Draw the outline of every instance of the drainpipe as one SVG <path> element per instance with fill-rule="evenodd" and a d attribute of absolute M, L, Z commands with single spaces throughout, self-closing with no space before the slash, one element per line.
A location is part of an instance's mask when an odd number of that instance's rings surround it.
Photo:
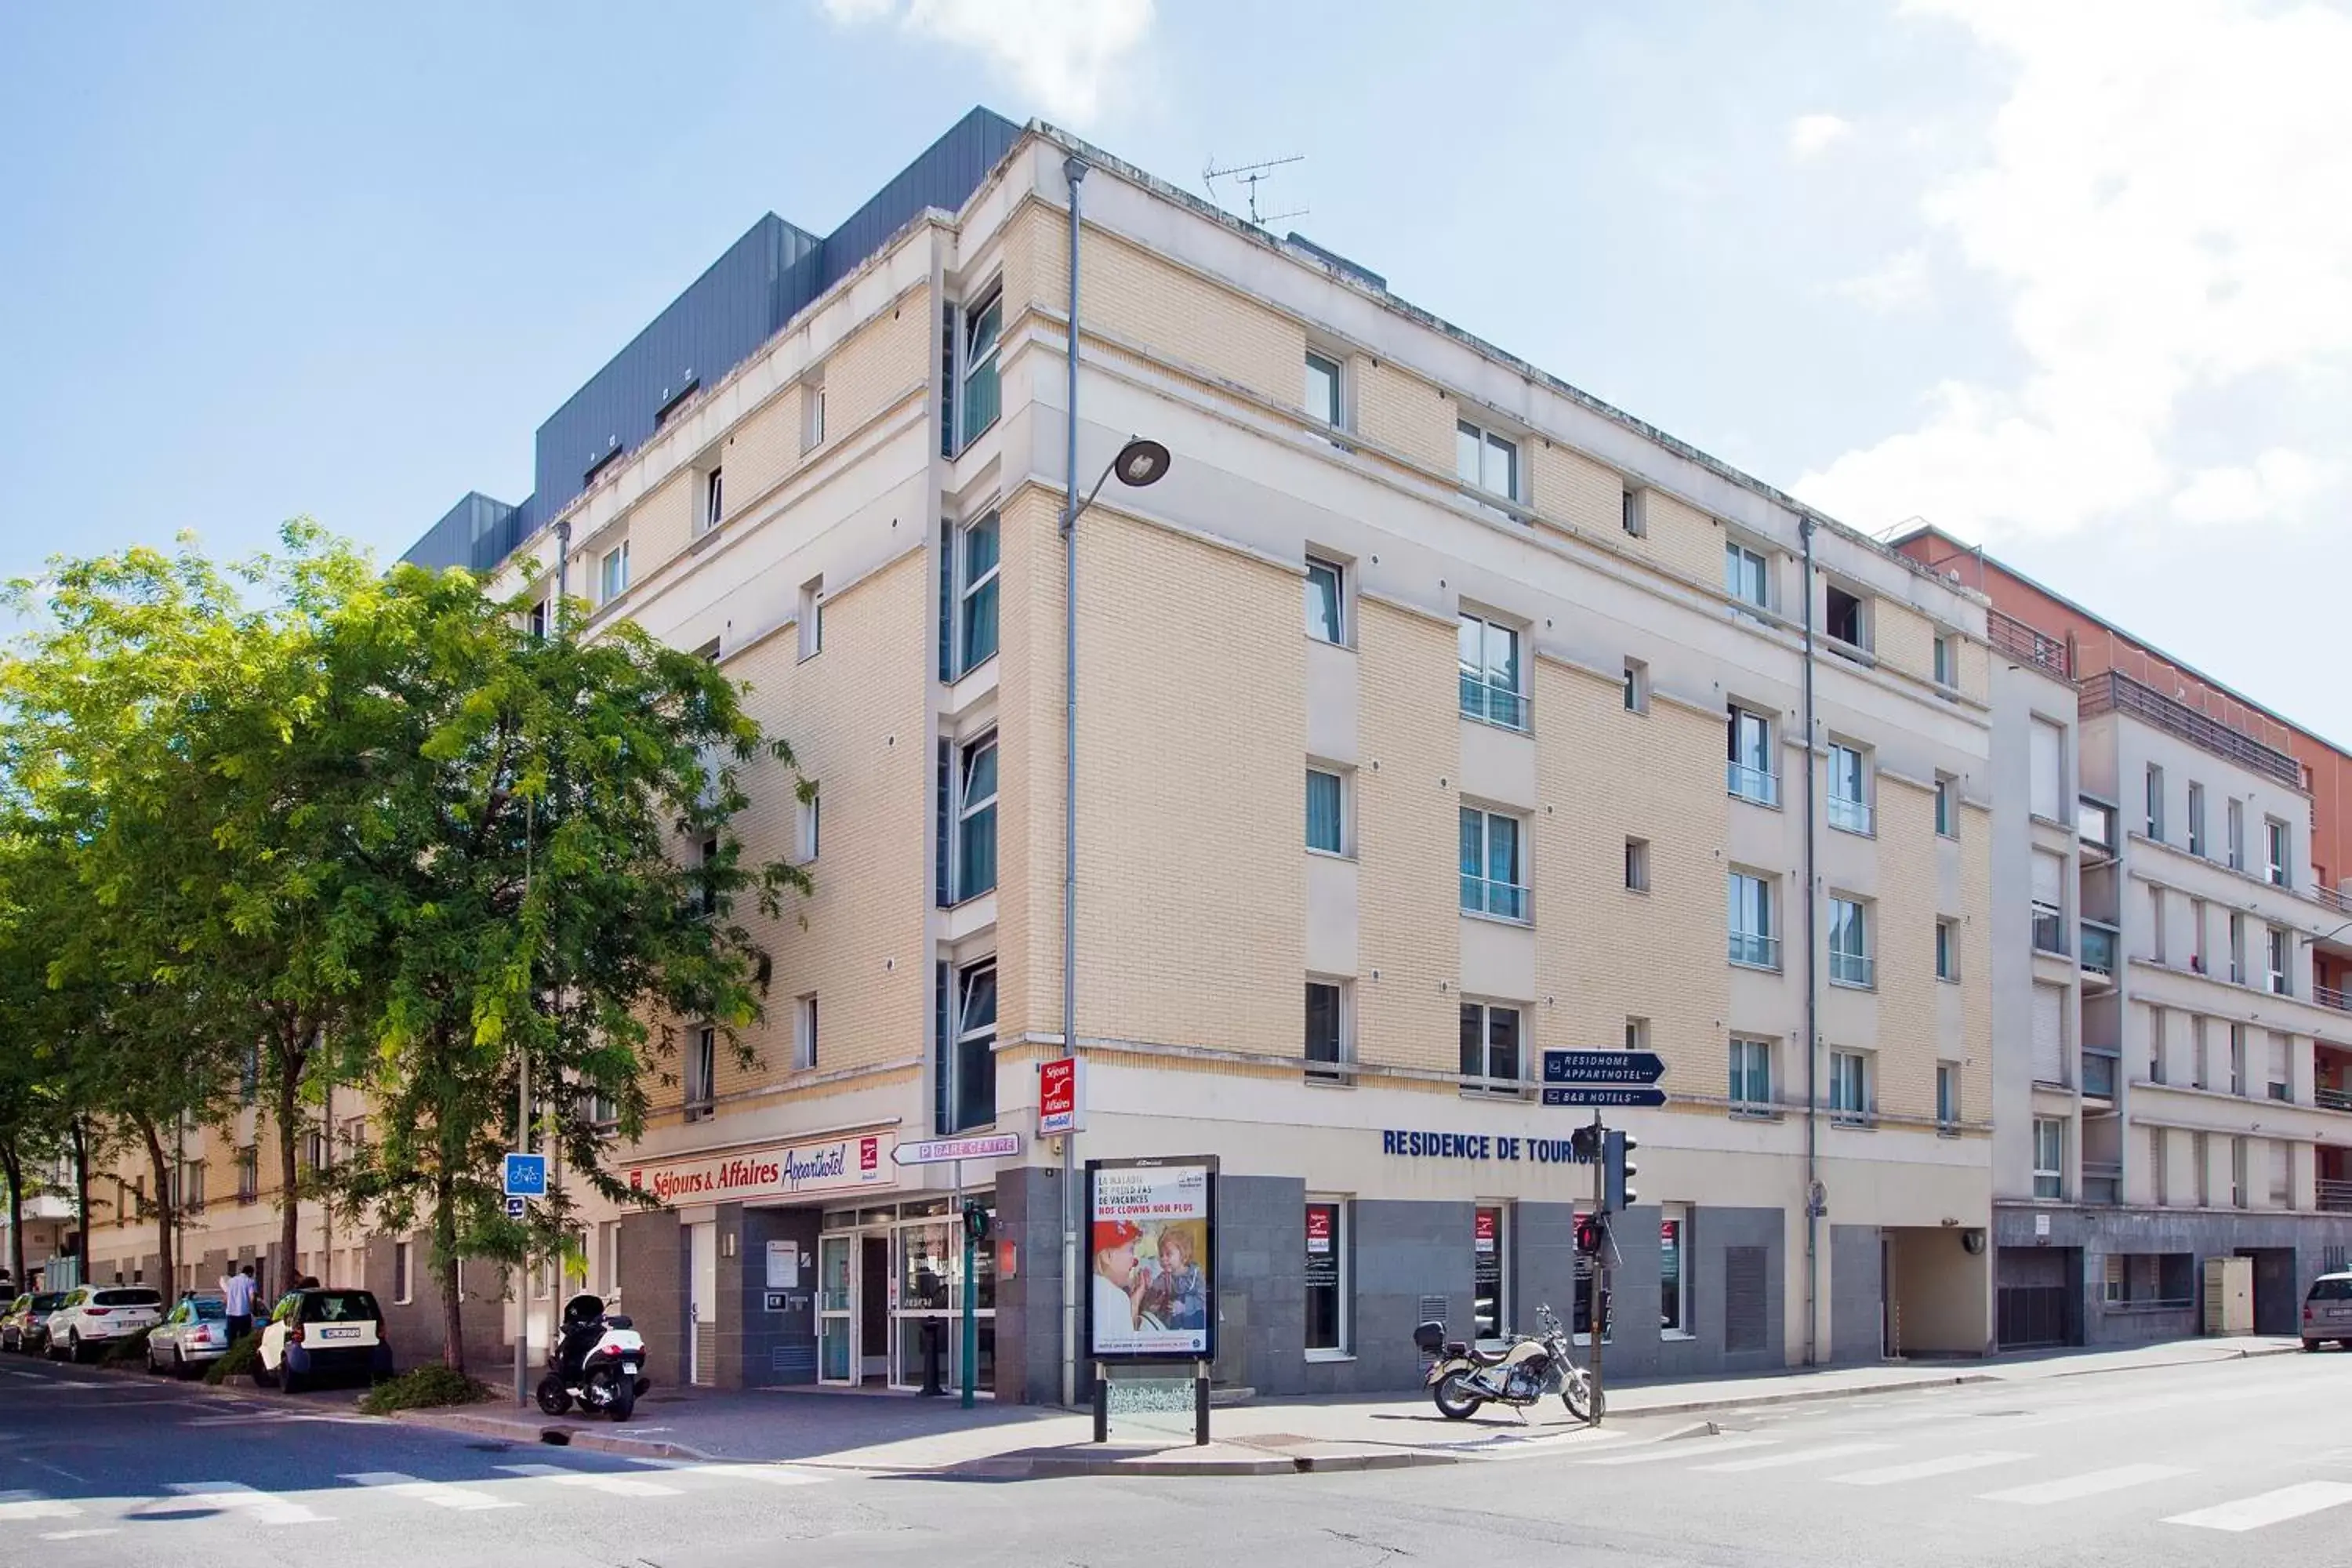
<path fill-rule="evenodd" d="M 1816 829 L 1814 543 L 1815 523 L 1811 516 L 1800 516 L 1800 531 L 1803 554 L 1802 691 L 1804 812 L 1803 853 L 1805 896 L 1805 1036 L 1807 1041 L 1805 1142 L 1805 1365 L 1818 1363 L 1819 1229 L 1822 1207 L 1818 1160 L 1819 980 Z"/>
<path fill-rule="evenodd" d="M 1076 989 L 1077 717 L 1077 561 L 1075 525 L 1078 510 L 1079 272 L 1082 182 L 1088 165 L 1074 153 L 1062 164 L 1069 189 L 1069 214 L 1066 461 L 1066 502 L 1061 529 L 1066 558 L 1065 743 L 1062 1033 L 1066 1053 L 1076 1060 L 1075 998 Z M 1078 1352 L 1077 1279 L 1079 1214 L 1076 1190 L 1074 1129 L 1062 1137 L 1061 1162 L 1063 1224 L 1061 1327 L 1062 1354 L 1061 1403 L 1066 1409 L 1076 1406 Z"/>
<path fill-rule="evenodd" d="M 556 590 L 557 603 L 554 608 L 556 621 L 560 623 L 562 612 L 562 602 L 568 595 L 568 562 L 571 544 L 571 525 L 568 519 L 558 522 L 556 529 L 558 550 L 556 578 Z"/>

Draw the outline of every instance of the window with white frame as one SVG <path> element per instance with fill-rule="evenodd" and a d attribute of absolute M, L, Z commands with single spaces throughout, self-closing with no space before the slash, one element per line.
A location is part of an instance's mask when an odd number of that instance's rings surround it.
<path fill-rule="evenodd" d="M 997 654 L 999 624 L 1000 521 L 992 510 L 959 529 L 956 545 L 957 590 L 955 605 L 956 672 L 967 673 Z"/>
<path fill-rule="evenodd" d="M 2146 770 L 2145 795 L 2145 823 L 2146 836 L 2152 840 L 2163 841 L 2165 835 L 2164 793 L 2165 784 L 2163 769 L 2150 763 Z"/>
<path fill-rule="evenodd" d="M 1472 805 L 1460 810 L 1460 845 L 1461 909 L 1465 912 L 1514 921 L 1527 921 L 1528 901 L 1524 850 L 1525 825 L 1517 817 Z"/>
<path fill-rule="evenodd" d="M 1459 616 L 1457 636 L 1461 711 L 1465 716 L 1516 730 L 1528 727 L 1519 629 L 1466 611 Z"/>
<path fill-rule="evenodd" d="M 1647 840 L 1630 837 L 1625 840 L 1624 861 L 1624 880 L 1627 889 L 1645 892 L 1650 889 L 1651 845 Z"/>
<path fill-rule="evenodd" d="M 2246 869 L 2243 802 L 2231 797 L 2225 805 L 2227 863 L 2231 869 Z"/>
<path fill-rule="evenodd" d="M 1735 1110 L 1754 1112 L 1768 1112 L 1774 1109 L 1772 1044 L 1766 1039 L 1733 1036 L 1729 1042 L 1729 1073 L 1728 1100 Z"/>
<path fill-rule="evenodd" d="M 799 860 L 805 862 L 817 860 L 821 848 L 821 788 L 813 784 L 796 803 L 796 847 Z"/>
<path fill-rule="evenodd" d="M 2229 978 L 2231 984 L 2242 984 L 2246 983 L 2246 964 L 2245 923 L 2243 914 L 2232 911 L 2228 918 L 2228 932 L 2230 966 Z"/>
<path fill-rule="evenodd" d="M 1868 795 L 1867 761 L 1864 751 L 1851 744 L 1832 741 L 1828 748 L 1828 823 L 1832 828 L 1865 835 L 1873 831 L 1873 816 Z"/>
<path fill-rule="evenodd" d="M 1937 918 L 1935 928 L 1935 954 L 1937 977 L 1942 981 L 1956 982 L 1959 979 L 1959 942 L 1958 921 L 1949 918 Z"/>
<path fill-rule="evenodd" d="M 995 731 L 958 748 L 954 819 L 954 881 L 951 900 L 959 903 L 995 889 L 997 875 L 998 744 Z"/>
<path fill-rule="evenodd" d="M 1957 1130 L 1961 1118 L 1960 1087 L 1960 1063 L 1949 1061 L 1939 1061 L 1937 1068 L 1937 1118 L 1939 1129 L 1948 1131 Z"/>
<path fill-rule="evenodd" d="M 1457 423 L 1457 478 L 1470 487 L 1513 501 L 1520 499 L 1517 443 L 1465 419 Z"/>
<path fill-rule="evenodd" d="M 1621 488 L 1621 525 L 1624 533 L 1632 537 L 1647 537 L 1646 492 L 1629 485 Z"/>
<path fill-rule="evenodd" d="M 2273 994 L 2284 995 L 2293 994 L 2288 966 L 2288 932 L 2275 927 L 2268 929 L 2266 943 L 2268 979 L 2268 988 Z"/>
<path fill-rule="evenodd" d="M 1346 567 L 1336 562 L 1310 555 L 1306 558 L 1305 605 L 1305 625 L 1307 637 L 1337 646 L 1346 646 L 1348 633 L 1345 598 Z"/>
<path fill-rule="evenodd" d="M 1312 419 L 1332 429 L 1344 427 L 1341 363 L 1336 359 L 1310 349 L 1304 355 L 1304 408 Z"/>
<path fill-rule="evenodd" d="M 528 614 L 527 624 L 529 634 L 534 641 L 545 640 L 550 624 L 549 601 L 543 598 L 533 604 Z"/>
<path fill-rule="evenodd" d="M 2287 822 L 2275 818 L 2266 818 L 2265 825 L 2266 879 L 2273 885 L 2285 888 L 2290 882 L 2290 831 Z"/>
<path fill-rule="evenodd" d="M 405 1239 L 394 1242 L 392 1261 L 393 1289 L 392 1293 L 395 1304 L 410 1304 L 414 1298 L 413 1243 Z"/>
<path fill-rule="evenodd" d="M 1650 1022 L 1646 1017 L 1630 1016 L 1625 1020 L 1623 1037 L 1624 1049 L 1629 1052 L 1647 1051 L 1650 1047 Z"/>
<path fill-rule="evenodd" d="M 599 604 L 619 597 L 626 589 L 629 582 L 629 542 L 625 540 L 602 555 L 599 573 Z"/>
<path fill-rule="evenodd" d="M 1309 766 L 1306 771 L 1307 848 L 1331 855 L 1346 854 L 1345 775 L 1336 770 Z"/>
<path fill-rule="evenodd" d="M 1303 1051 L 1307 1080 L 1325 1082 L 1346 1081 L 1352 1048 L 1349 1006 L 1351 986 L 1347 979 L 1310 977 L 1305 982 L 1305 1009 Z"/>
<path fill-rule="evenodd" d="M 821 652 L 823 646 L 823 606 L 824 581 L 821 575 L 806 582 L 800 587 L 797 615 L 798 658 L 804 660 Z"/>
<path fill-rule="evenodd" d="M 961 374 L 961 449 L 997 421 L 1001 408 L 998 361 L 1003 324 L 1002 287 L 992 286 L 963 311 L 959 359 Z"/>
<path fill-rule="evenodd" d="M 2200 782 L 2190 781 L 2187 787 L 2187 827 L 2188 847 L 2190 854 L 2201 857 L 2207 853 L 2205 796 L 2204 787 Z"/>
<path fill-rule="evenodd" d="M 707 1119 L 713 1113 L 715 1098 L 717 1032 L 714 1026 L 704 1026 L 694 1030 L 689 1043 L 685 1068 L 684 1099 L 687 1120 L 690 1121 Z"/>
<path fill-rule="evenodd" d="M 1641 714 L 1649 711 L 1651 689 L 1649 666 L 1643 661 L 1629 658 L 1624 661 L 1622 681 L 1622 706 L 1626 711 Z"/>
<path fill-rule="evenodd" d="M 1660 1225 L 1661 1337 L 1668 1339 L 1696 1338 L 1692 1292 L 1693 1281 L 1690 1211 L 1686 1205 L 1662 1205 Z"/>
<path fill-rule="evenodd" d="M 1829 1109 L 1838 1119 L 1849 1121 L 1867 1120 L 1872 1113 L 1870 1060 L 1867 1053 L 1832 1049 L 1829 1054 Z"/>
<path fill-rule="evenodd" d="M 1768 806 L 1778 805 L 1778 781 L 1773 765 L 1773 728 L 1770 719 L 1759 710 L 1736 703 L 1729 706 L 1727 727 L 1728 755 L 1727 776 L 1728 793 L 1733 796 Z"/>
<path fill-rule="evenodd" d="M 797 1070 L 813 1070 L 818 1064 L 818 1026 L 819 1016 L 818 995 L 808 992 L 795 1000 L 793 1067 Z"/>
<path fill-rule="evenodd" d="M 1461 1070 L 1468 1091 L 1517 1094 L 1522 1089 L 1522 1013 L 1517 1006 L 1466 1001 L 1460 1007 Z"/>
<path fill-rule="evenodd" d="M 1304 1349 L 1308 1359 L 1344 1357 L 1349 1351 L 1351 1325 L 1349 1253 L 1350 1244 L 1349 1205 L 1342 1198 L 1311 1198 L 1306 1203 L 1304 1276 L 1305 1310 Z"/>
<path fill-rule="evenodd" d="M 1958 781 L 1952 775 L 1938 773 L 1935 779 L 1935 826 L 1937 835 L 1948 837 L 1957 837 L 1958 822 Z"/>
<path fill-rule="evenodd" d="M 702 486 L 700 528 L 705 531 L 716 527 L 725 517 L 723 469 L 715 465 L 704 473 Z"/>
<path fill-rule="evenodd" d="M 1741 605 L 1768 611 L 1770 606 L 1770 579 L 1767 558 L 1762 552 L 1736 542 L 1726 542 L 1726 592 Z"/>
<path fill-rule="evenodd" d="M 1868 650 L 1872 646 L 1871 605 L 1867 596 L 1832 582 L 1825 585 L 1822 631 L 1832 645 L 1832 650 Z"/>
<path fill-rule="evenodd" d="M 1948 689 L 1957 689 L 1959 680 L 1958 672 L 1959 638 L 1955 635 L 1940 634 L 1935 637 L 1933 647 L 1933 678 L 1937 685 Z"/>
<path fill-rule="evenodd" d="M 2034 1197 L 2059 1199 L 2063 1191 L 2066 1121 L 2061 1118 L 2033 1118 L 2032 1131 L 2034 1165 L 2032 1174 Z"/>
<path fill-rule="evenodd" d="M 1867 906 L 1864 901 L 1833 894 L 1829 900 L 1829 932 L 1830 976 L 1832 984 L 1866 989 L 1874 984 L 1874 967 L 1870 949 Z"/>
<path fill-rule="evenodd" d="M 1773 906 L 1772 881 L 1758 874 L 1735 870 L 1728 873 L 1728 899 L 1729 963 L 1753 968 L 1779 969 L 1780 956 Z"/>
<path fill-rule="evenodd" d="M 825 389 L 821 371 L 812 371 L 803 377 L 802 391 L 802 448 L 804 454 L 824 443 L 825 431 Z"/>
<path fill-rule="evenodd" d="M 992 1123 L 997 1116 L 996 1083 L 997 967 L 993 956 L 952 970 L 940 966 L 951 988 L 941 1059 L 937 1065 L 940 1111 L 940 1131 L 950 1133 Z"/>

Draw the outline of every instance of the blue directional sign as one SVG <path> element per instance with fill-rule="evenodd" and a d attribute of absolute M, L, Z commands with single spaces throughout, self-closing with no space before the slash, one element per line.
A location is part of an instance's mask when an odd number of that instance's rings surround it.
<path fill-rule="evenodd" d="M 1541 1089 L 1543 1106 L 1554 1107 L 1661 1108 L 1666 1103 L 1667 1097 L 1663 1089 L 1653 1088 L 1633 1088 L 1600 1084 L 1548 1085 Z"/>
<path fill-rule="evenodd" d="M 1654 1052 L 1642 1051 L 1564 1049 L 1556 1048 L 1544 1050 L 1542 1081 L 1547 1084 L 1608 1084 L 1643 1086 L 1655 1083 L 1666 1070 L 1661 1058 Z"/>
<path fill-rule="evenodd" d="M 509 1197 L 542 1197 L 547 1192 L 547 1157 L 541 1154 L 509 1152 L 504 1159 L 504 1194 Z"/>
<path fill-rule="evenodd" d="M 518 1220 L 523 1219 L 528 1213 L 529 1200 L 520 1195 L 505 1198 L 505 1211 L 508 1218 Z"/>

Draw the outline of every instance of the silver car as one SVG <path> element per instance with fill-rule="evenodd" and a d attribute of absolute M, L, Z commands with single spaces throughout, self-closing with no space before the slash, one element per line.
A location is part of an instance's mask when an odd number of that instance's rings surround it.
<path fill-rule="evenodd" d="M 2300 1335 L 2304 1351 L 2316 1351 L 2322 1342 L 2332 1339 L 2344 1348 L 2352 1349 L 2352 1270 L 2321 1275 L 2312 1285 L 2301 1310 Z"/>
<path fill-rule="evenodd" d="M 146 1365 L 151 1372 L 168 1370 L 175 1376 L 185 1377 L 225 1353 L 229 1344 L 225 1299 L 215 1294 L 186 1297 L 149 1334 L 145 1351 Z"/>

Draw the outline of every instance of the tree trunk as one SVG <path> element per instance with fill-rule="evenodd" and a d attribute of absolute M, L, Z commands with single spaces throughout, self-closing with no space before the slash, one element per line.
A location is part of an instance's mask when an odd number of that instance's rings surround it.
<path fill-rule="evenodd" d="M 445 1164 L 436 1177 L 436 1206 L 434 1219 L 434 1260 L 441 1279 L 444 1334 L 443 1365 L 462 1373 L 466 1371 L 461 1319 L 462 1300 L 460 1266 L 457 1252 L 457 1216 L 455 1211 L 454 1180 Z"/>
<path fill-rule="evenodd" d="M 289 1273 L 285 1286 L 290 1289 L 299 1275 L 299 1088 L 307 1056 L 299 1022 L 280 1026 L 278 1071 L 273 1110 L 278 1145 L 280 1185 L 279 1196 L 281 1267 Z"/>
<path fill-rule="evenodd" d="M 76 1221 L 75 1251 L 81 1283 L 89 1283 L 89 1149 L 84 1120 L 77 1115 L 73 1123 L 76 1193 L 75 1214 Z"/>
<path fill-rule="evenodd" d="M 136 1119 L 136 1125 L 148 1152 L 156 1182 L 154 1208 L 158 1234 L 160 1291 L 166 1303 L 176 1301 L 179 1286 L 176 1270 L 175 1224 L 178 1208 L 174 1189 L 176 1172 L 172 1155 L 165 1151 L 157 1124 L 144 1116 Z"/>
<path fill-rule="evenodd" d="M 11 1240 L 9 1264 L 16 1290 L 28 1289 L 23 1226 L 23 1189 L 22 1164 L 15 1144 L 13 1141 L 0 1146 L 0 1172 L 4 1172 L 8 1187 L 7 1211 Z"/>

